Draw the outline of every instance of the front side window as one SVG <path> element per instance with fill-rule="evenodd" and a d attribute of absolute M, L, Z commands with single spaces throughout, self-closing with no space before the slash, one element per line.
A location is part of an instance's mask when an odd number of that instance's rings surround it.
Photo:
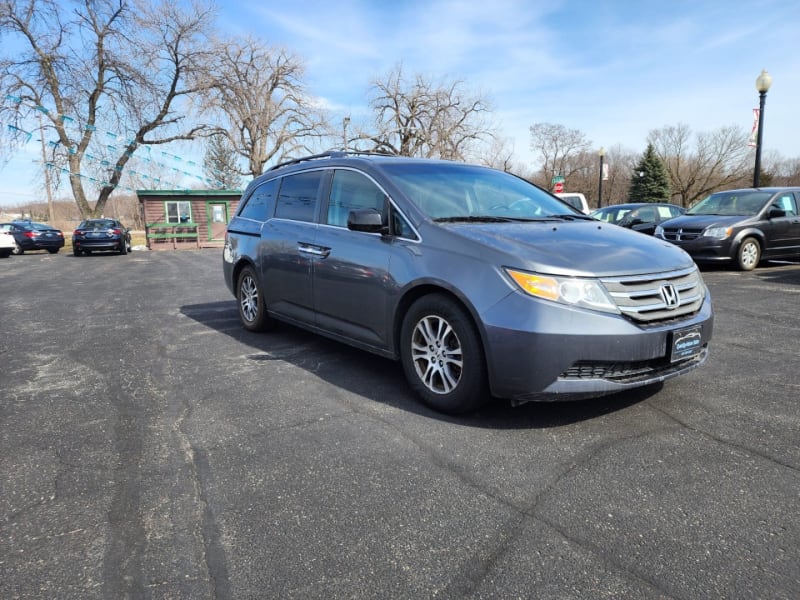
<path fill-rule="evenodd" d="M 347 170 L 336 170 L 333 177 L 326 221 L 328 224 L 343 227 L 347 227 L 347 221 L 350 211 L 367 208 L 371 208 L 383 213 L 385 201 L 385 196 L 378 186 L 362 174 Z"/>
<path fill-rule="evenodd" d="M 315 221 L 317 194 L 323 171 L 312 171 L 286 176 L 282 178 L 276 206 L 275 217 L 299 221 L 311 222 Z"/>
<path fill-rule="evenodd" d="M 785 211 L 787 216 L 795 216 L 798 214 L 796 201 L 794 195 L 791 193 L 787 193 L 779 196 L 772 204 Z"/>
<path fill-rule="evenodd" d="M 191 212 L 191 203 L 188 201 L 169 201 L 165 203 L 165 212 L 167 217 L 166 222 L 171 224 L 192 223 Z"/>

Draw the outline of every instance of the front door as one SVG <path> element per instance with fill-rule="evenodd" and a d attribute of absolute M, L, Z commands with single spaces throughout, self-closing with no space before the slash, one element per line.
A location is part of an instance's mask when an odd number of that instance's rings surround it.
<path fill-rule="evenodd" d="M 209 227 L 209 241 L 224 241 L 226 231 L 229 219 L 227 202 L 208 202 L 207 206 Z"/>

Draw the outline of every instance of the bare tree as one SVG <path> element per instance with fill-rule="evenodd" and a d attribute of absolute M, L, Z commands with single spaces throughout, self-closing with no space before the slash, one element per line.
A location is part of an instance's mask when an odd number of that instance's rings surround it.
<path fill-rule="evenodd" d="M 356 143 L 367 139 L 372 145 L 374 150 L 405 156 L 414 156 L 462 160 L 474 152 L 479 144 L 493 139 L 494 133 L 484 117 L 490 112 L 488 100 L 480 95 L 473 96 L 463 89 L 463 82 L 457 80 L 438 83 L 431 82 L 421 75 L 416 75 L 411 83 L 403 75 L 402 67 L 398 66 L 381 79 L 372 81 L 370 104 L 375 114 L 374 132 L 361 132 L 355 139 Z"/>
<path fill-rule="evenodd" d="M 585 159 L 575 160 L 579 156 L 589 151 L 591 143 L 581 131 L 567 128 L 561 124 L 537 123 L 530 127 L 531 139 L 531 149 L 539 153 L 541 157 L 541 184 L 549 186 L 553 176 L 563 176 L 567 181 L 567 187 L 571 186 L 570 182 L 587 167 Z M 576 191 L 570 187 L 570 191 Z"/>
<path fill-rule="evenodd" d="M 669 178 L 673 200 L 683 206 L 687 206 L 713 192 L 728 187 L 747 186 L 751 169 L 749 169 L 750 151 L 747 145 L 748 134 L 742 129 L 734 126 L 723 127 L 715 131 L 697 134 L 692 144 L 692 135 L 688 125 L 680 124 L 650 131 L 647 142 L 652 144 L 665 167 Z"/>
<path fill-rule="evenodd" d="M 203 105 L 206 110 L 221 115 L 227 126 L 224 131 L 237 153 L 247 165 L 239 174 L 254 177 L 262 173 L 265 165 L 271 161 L 279 162 L 297 152 L 306 150 L 309 140 L 325 135 L 326 120 L 323 112 L 306 92 L 302 81 L 306 65 L 302 60 L 284 49 L 269 47 L 256 40 L 249 38 L 244 40 L 220 41 L 215 44 L 216 59 L 211 75 L 211 92 Z"/>
<path fill-rule="evenodd" d="M 796 186 L 800 185 L 800 158 L 790 159 L 783 159 L 777 151 L 771 151 L 766 154 L 763 164 L 764 166 L 761 181 L 764 182 L 765 176 L 769 177 L 772 185 L 787 186 Z"/>
<path fill-rule="evenodd" d="M 189 99 L 203 89 L 200 76 L 208 60 L 207 36 L 213 15 L 210 8 L 199 3 L 145 2 L 134 4 L 135 0 L 85 0 L 71 5 L 55 0 L 29 0 L 25 2 L 7 1 L 0 2 L 0 33 L 12 36 L 23 52 L 0 58 L 0 83 L 6 92 L 0 110 L 14 122 L 11 135 L 16 143 L 25 142 L 23 134 L 37 116 L 44 115 L 43 136 L 46 131 L 55 136 L 51 168 L 65 165 L 58 172 L 66 171 L 72 195 L 82 216 L 100 215 L 137 149 L 195 138 L 207 128 L 186 118 Z M 86 188 L 99 190 L 94 208 L 89 203 Z M 114 133 L 115 143 L 101 143 L 103 132 Z M 101 171 L 98 180 L 90 176 L 91 171 Z"/>

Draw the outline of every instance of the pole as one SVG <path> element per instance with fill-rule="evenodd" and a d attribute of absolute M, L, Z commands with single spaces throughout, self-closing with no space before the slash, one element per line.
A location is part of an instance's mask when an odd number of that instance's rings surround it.
<path fill-rule="evenodd" d="M 753 187 L 755 188 L 759 187 L 760 179 L 762 142 L 764 114 L 766 91 L 759 92 L 760 99 L 756 147 L 755 164 L 753 180 Z"/>
<path fill-rule="evenodd" d="M 600 157 L 600 168 L 598 188 L 598 208 L 602 208 L 602 192 L 603 174 L 604 154 L 601 150 Z"/>

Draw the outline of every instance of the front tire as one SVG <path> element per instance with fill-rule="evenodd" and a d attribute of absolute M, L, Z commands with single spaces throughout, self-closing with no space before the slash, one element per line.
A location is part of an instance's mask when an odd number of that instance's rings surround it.
<path fill-rule="evenodd" d="M 742 241 L 737 252 L 737 260 L 739 268 L 744 271 L 749 271 L 754 269 L 759 264 L 761 255 L 761 246 L 755 238 L 749 237 Z"/>
<path fill-rule="evenodd" d="M 253 332 L 265 331 L 274 327 L 274 321 L 267 313 L 264 302 L 264 296 L 259 282 L 254 270 L 251 266 L 247 266 L 242 269 L 237 282 L 237 296 L 239 316 L 244 328 Z"/>
<path fill-rule="evenodd" d="M 481 342 L 471 319 L 463 308 L 446 296 L 434 294 L 421 297 L 410 308 L 403 321 L 401 333 L 401 361 L 406 378 L 410 386 L 428 406 L 443 413 L 458 414 L 475 410 L 488 400 L 486 368 Z"/>

